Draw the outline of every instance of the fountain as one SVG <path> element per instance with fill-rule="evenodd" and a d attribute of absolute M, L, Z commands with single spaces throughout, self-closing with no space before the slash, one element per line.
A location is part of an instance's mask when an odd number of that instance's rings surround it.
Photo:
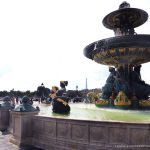
<path fill-rule="evenodd" d="M 53 113 L 52 110 L 52 106 L 48 106 L 45 104 L 40 104 L 40 112 L 33 109 L 27 109 L 33 107 L 27 107 L 26 103 L 29 99 L 24 98 L 24 103 L 11 112 L 12 116 L 12 131 L 13 137 L 11 138 L 11 142 L 19 145 L 30 145 L 47 150 L 51 149 L 54 150 L 99 150 L 110 150 L 122 149 L 126 150 L 133 149 L 139 150 L 149 149 L 150 137 L 150 116 L 149 118 L 150 111 L 137 111 L 141 109 L 149 108 L 149 102 L 148 98 L 149 94 L 149 87 L 140 77 L 140 68 L 142 63 L 147 63 L 150 59 L 149 55 L 150 39 L 150 35 L 137 35 L 133 29 L 146 21 L 148 17 L 147 13 L 142 10 L 134 8 L 130 8 L 128 3 L 124 3 L 120 5 L 120 9 L 111 13 L 104 18 L 103 23 L 106 27 L 114 30 L 116 37 L 106 39 L 95 42 L 87 46 L 84 50 L 85 56 L 99 63 L 112 66 L 109 68 L 110 74 L 103 89 L 102 96 L 96 102 L 96 104 L 70 104 L 71 110 L 68 115 Z M 122 108 L 133 109 L 139 109 L 137 110 L 126 110 L 101 108 L 97 108 L 96 106 L 102 107 Z"/>
<path fill-rule="evenodd" d="M 85 47 L 84 51 L 84 55 L 88 58 L 93 60 L 98 63 L 110 66 L 109 68 L 110 74 L 106 82 L 106 83 L 102 89 L 102 94 L 100 98 L 95 102 L 96 106 L 101 107 L 107 107 L 129 109 L 150 109 L 150 101 L 149 97 L 150 91 L 150 85 L 146 84 L 141 78 L 140 70 L 141 68 L 141 64 L 146 63 L 150 61 L 150 35 L 146 35 L 138 34 L 135 32 L 134 28 L 139 26 L 146 22 L 148 18 L 148 14 L 143 10 L 135 8 L 130 8 L 130 3 L 124 2 L 120 5 L 118 10 L 112 12 L 104 17 L 103 21 L 103 25 L 107 28 L 113 30 L 115 34 L 115 37 L 100 40 L 93 43 Z"/>

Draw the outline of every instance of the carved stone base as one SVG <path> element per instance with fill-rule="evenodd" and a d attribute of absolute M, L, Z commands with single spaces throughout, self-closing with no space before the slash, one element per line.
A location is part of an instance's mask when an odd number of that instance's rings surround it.
<path fill-rule="evenodd" d="M 2 131 L 7 130 L 9 126 L 10 112 L 8 109 L 1 108 L 0 111 L 0 131 Z"/>
<path fill-rule="evenodd" d="M 11 139 L 10 137 L 10 142 L 11 142 L 19 146 L 26 145 L 32 145 L 32 137 L 33 131 L 32 127 L 33 121 L 32 123 L 33 116 L 38 114 L 38 112 L 12 112 L 14 111 L 11 112 L 12 116 L 12 133 L 13 135 Z"/>
<path fill-rule="evenodd" d="M 63 119 L 53 118 L 49 117 L 35 116 L 33 120 L 34 120 L 33 125 L 33 146 L 47 150 L 111 150 L 121 149 L 126 150 L 130 149 L 137 150 L 141 150 L 141 145 L 143 150 L 147 150 L 145 149 L 148 148 L 150 142 L 150 138 L 149 123 L 135 123 L 113 122 L 95 121 L 81 120 Z"/>

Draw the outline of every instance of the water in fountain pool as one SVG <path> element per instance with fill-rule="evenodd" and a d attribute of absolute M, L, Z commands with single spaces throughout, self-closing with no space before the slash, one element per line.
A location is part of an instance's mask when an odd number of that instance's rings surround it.
<path fill-rule="evenodd" d="M 38 106 L 39 106 L 41 111 L 40 111 L 39 115 L 42 116 L 57 118 L 73 119 L 84 120 L 88 120 L 105 121 L 114 121 L 131 122 L 143 122 L 141 123 L 147 122 L 145 123 L 150 122 L 150 111 L 145 111 L 127 110 L 120 110 L 116 109 L 100 108 L 96 107 L 95 104 L 76 103 L 74 103 L 70 104 L 71 110 L 70 114 L 66 115 L 58 114 L 52 112 L 52 108 L 51 105 L 34 103 L 36 104 L 33 105 Z"/>
<path fill-rule="evenodd" d="M 87 120 L 106 121 L 110 121 L 129 122 L 133 122 L 150 123 L 150 111 L 146 111 L 138 110 L 140 111 L 134 110 L 123 110 L 104 108 L 99 108 L 95 106 L 95 104 L 76 103 L 73 103 L 69 104 L 71 108 L 71 110 L 70 114 L 66 115 L 62 114 L 57 114 L 52 112 L 52 108 L 50 104 L 39 104 L 38 102 L 34 102 L 34 106 L 38 106 L 40 107 L 40 111 L 39 115 L 41 116 L 57 118 L 74 119 L 83 120 Z"/>

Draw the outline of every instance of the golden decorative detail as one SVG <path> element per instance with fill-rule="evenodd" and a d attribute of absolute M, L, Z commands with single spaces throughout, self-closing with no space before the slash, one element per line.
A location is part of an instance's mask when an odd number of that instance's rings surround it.
<path fill-rule="evenodd" d="M 146 49 L 144 48 L 139 48 L 139 51 L 144 51 Z"/>
<path fill-rule="evenodd" d="M 124 63 L 128 62 L 129 64 L 133 64 L 135 65 L 144 63 L 148 62 L 148 58 L 145 57 L 144 52 L 144 51 L 148 51 L 146 52 L 150 53 L 150 48 L 145 48 L 141 47 L 139 48 L 135 47 L 132 47 L 128 48 L 123 48 L 113 49 L 109 49 L 106 51 L 100 51 L 97 53 L 93 55 L 93 60 L 98 63 L 106 65 L 113 65 L 113 66 L 118 64 L 120 63 Z M 117 54 L 120 53 L 119 55 Z M 127 53 L 126 51 L 127 49 Z"/>
<path fill-rule="evenodd" d="M 146 100 L 143 100 L 139 101 L 139 105 L 142 106 L 150 106 L 150 99 Z"/>
<path fill-rule="evenodd" d="M 101 52 L 101 55 L 106 56 L 106 52 L 102 51 L 104 52 Z"/>
<path fill-rule="evenodd" d="M 94 104 L 103 105 L 107 105 L 108 104 L 108 100 L 98 100 L 94 102 L 96 103 Z"/>
<path fill-rule="evenodd" d="M 119 51 L 121 53 L 125 53 L 125 48 L 120 48 Z"/>
<path fill-rule="evenodd" d="M 131 102 L 127 97 L 123 91 L 120 91 L 117 96 L 115 100 L 114 101 L 114 105 L 119 106 L 127 106 L 131 105 Z"/>
<path fill-rule="evenodd" d="M 115 53 L 117 51 L 114 49 L 110 49 L 112 50 L 108 50 L 110 53 L 111 54 Z"/>
<path fill-rule="evenodd" d="M 135 51 L 137 49 L 135 48 L 129 48 L 129 52 Z"/>

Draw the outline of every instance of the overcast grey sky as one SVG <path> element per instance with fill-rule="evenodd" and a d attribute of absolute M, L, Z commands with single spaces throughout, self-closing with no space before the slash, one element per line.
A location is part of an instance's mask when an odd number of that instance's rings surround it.
<path fill-rule="evenodd" d="M 0 0 L 0 55 L 1 53 L 0 62 L 0 90 L 10 90 L 13 88 L 16 90 L 35 90 L 43 82 L 49 89 L 53 85 L 59 86 L 59 80 L 68 80 L 69 82 L 67 89 L 75 89 L 76 85 L 78 85 L 80 90 L 85 88 L 85 79 L 88 78 L 88 88 L 100 88 L 103 86 L 108 75 L 108 67 L 103 65 L 98 64 L 83 56 L 83 50 L 85 46 L 95 41 L 105 38 L 114 36 L 113 32 L 105 28 L 102 24 L 102 20 L 104 16 L 118 8 L 122 0 L 45 0 Z M 150 14 L 150 0 L 128 0 L 132 8 L 133 7 L 143 9 Z M 150 70 L 150 63 L 142 65 L 142 78 L 148 83 L 150 83 L 149 74 Z M 143 25 L 135 29 L 137 33 L 150 34 L 150 22 L 149 20 Z"/>

